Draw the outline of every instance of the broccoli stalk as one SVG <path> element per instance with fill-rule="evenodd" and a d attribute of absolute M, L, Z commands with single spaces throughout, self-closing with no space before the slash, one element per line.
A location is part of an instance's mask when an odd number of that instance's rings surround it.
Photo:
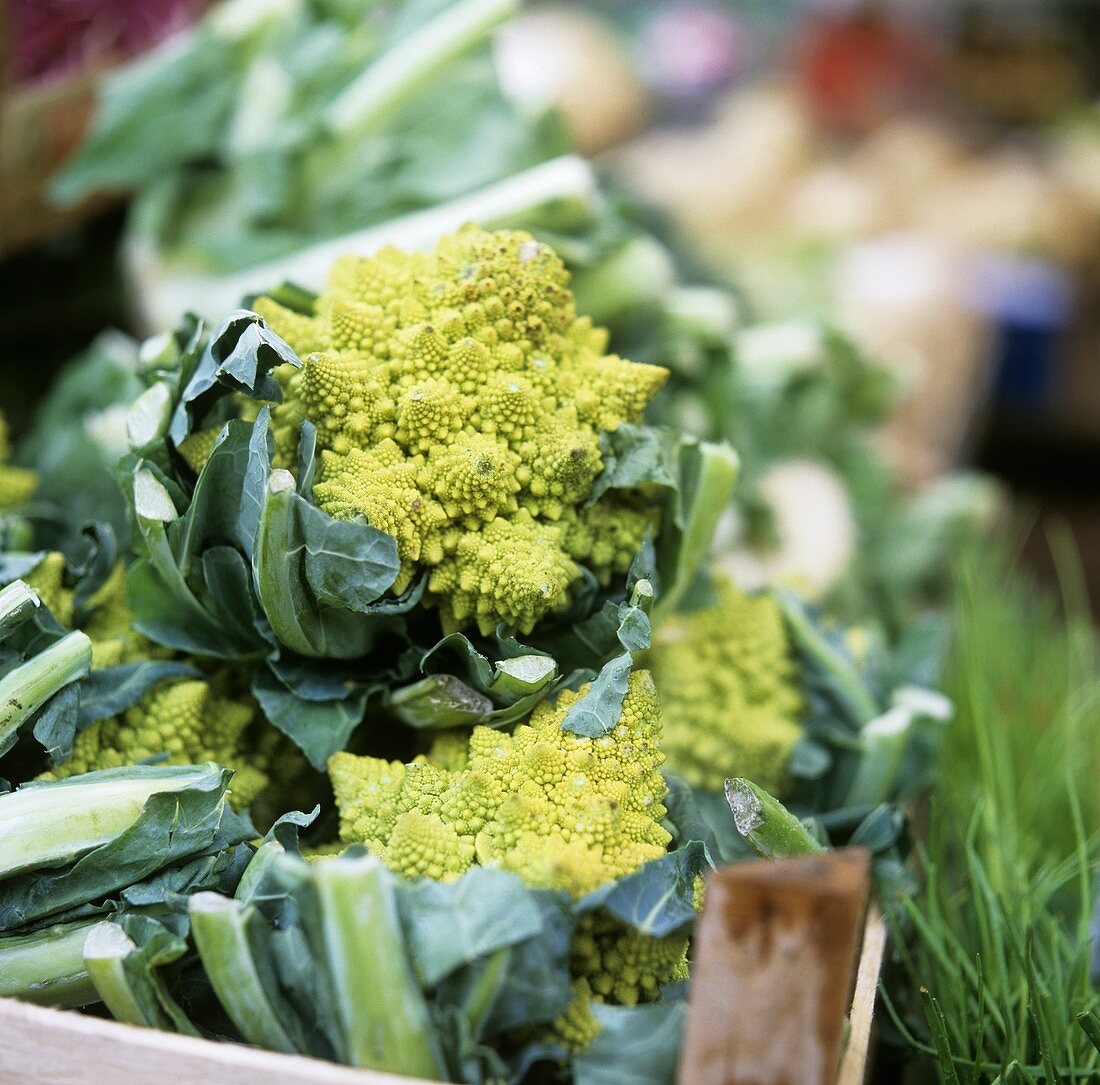
<path fill-rule="evenodd" d="M 134 1025 L 178 1032 L 194 1036 L 200 1035 L 157 970 L 176 961 L 187 952 L 188 945 L 185 939 L 150 917 L 135 914 L 137 942 L 117 923 L 102 923 L 90 932 L 84 945 L 84 963 L 90 977 L 104 1003 L 117 1020 Z"/>
<path fill-rule="evenodd" d="M 73 631 L 11 671 L 0 682 L 0 755 L 10 749 L 21 726 L 43 707 L 48 700 L 68 685 L 85 677 L 90 671 L 92 659 L 92 642 L 83 632 Z"/>
<path fill-rule="evenodd" d="M 312 873 L 321 915 L 318 954 L 326 963 L 341 1020 L 348 1062 L 355 1066 L 433 1080 L 444 1080 L 446 1073 L 434 1037 L 427 1005 L 409 963 L 397 907 L 393 876 L 377 857 L 364 857 L 317 864 Z"/>
<path fill-rule="evenodd" d="M 204 784 L 218 768 L 208 765 L 179 767 L 143 766 L 104 771 L 59 781 L 26 784 L 18 790 L 0 796 L 0 839 L 5 843 L 0 855 L 0 878 L 40 867 L 56 867 L 118 837 L 136 823 L 147 800 L 156 793 L 181 791 Z"/>
<path fill-rule="evenodd" d="M 817 672 L 854 727 L 862 729 L 879 714 L 879 707 L 852 664 L 833 648 L 810 618 L 801 602 L 790 592 L 778 590 L 776 596 L 793 637 L 808 666 Z"/>
<path fill-rule="evenodd" d="M 272 472 L 267 484 L 257 532 L 254 562 L 256 589 L 268 620 L 279 641 L 300 655 L 313 658 L 324 656 L 324 646 L 316 644 L 306 631 L 298 615 L 310 607 L 302 592 L 295 565 L 286 558 L 288 539 L 292 537 L 291 521 L 294 514 L 296 483 L 290 471 L 279 469 Z"/>
<path fill-rule="evenodd" d="M 14 745 L 19 729 L 45 705 L 48 700 L 66 686 L 86 676 L 91 668 L 92 646 L 90 639 L 83 632 L 71 632 L 26 661 L 13 667 L 0 681 L 0 756 Z M 22 581 L 15 581 L 0 591 L 0 636 L 6 635 L 41 605 L 38 595 Z"/>
<path fill-rule="evenodd" d="M 252 950 L 257 924 L 263 922 L 253 906 L 210 892 L 201 892 L 191 897 L 188 904 L 192 935 L 201 958 L 208 978 L 222 1006 L 247 1042 L 266 1049 L 288 1053 L 297 1053 L 303 1049 L 289 1033 L 283 1023 L 292 1019 L 284 1007 L 274 1003 L 268 994 L 278 990 L 273 975 L 262 976 L 258 958 Z"/>
<path fill-rule="evenodd" d="M 0 636 L 6 635 L 40 606 L 40 599 L 37 593 L 21 580 L 16 580 L 4 587 L 0 592 Z"/>
<path fill-rule="evenodd" d="M 894 794 L 902 764 L 916 725 L 922 719 L 946 722 L 954 712 L 951 702 L 940 694 L 904 686 L 895 693 L 893 706 L 869 722 L 860 733 L 861 754 L 844 803 L 849 807 L 873 806 L 886 801 Z"/>
<path fill-rule="evenodd" d="M 364 137 L 377 133 L 406 102 L 435 79 L 440 70 L 481 43 L 493 29 L 515 14 L 519 7 L 518 0 L 461 0 L 445 7 L 439 15 L 402 39 L 375 61 L 353 82 L 340 93 L 324 112 L 322 120 L 328 130 L 357 147 Z"/>
<path fill-rule="evenodd" d="M 701 442 L 685 451 L 692 458 L 686 465 L 685 477 L 680 499 L 684 522 L 681 528 L 682 540 L 678 549 L 676 565 L 671 582 L 665 585 L 654 609 L 654 624 L 658 623 L 663 616 L 673 613 L 691 586 L 708 553 L 718 521 L 726 509 L 739 472 L 739 459 L 735 451 L 727 444 Z"/>
<path fill-rule="evenodd" d="M 826 850 L 791 812 L 766 791 L 743 777 L 726 781 L 726 796 L 738 831 L 758 854 L 766 858 L 779 858 L 818 853 Z"/>
<path fill-rule="evenodd" d="M 82 1007 L 98 1002 L 100 998 L 89 976 L 83 958 L 83 949 L 90 932 L 103 925 L 99 919 L 50 927 L 30 933 L 0 937 L 0 997 L 12 997 L 38 1004 L 62 1008 Z"/>
<path fill-rule="evenodd" d="M 116 1020 L 124 1023 L 145 1027 L 157 1027 L 157 1021 L 142 1005 L 129 982 L 124 965 L 125 958 L 136 949 L 136 945 L 120 927 L 111 923 L 101 923 L 83 944 L 83 958 L 85 969 L 98 995 Z"/>

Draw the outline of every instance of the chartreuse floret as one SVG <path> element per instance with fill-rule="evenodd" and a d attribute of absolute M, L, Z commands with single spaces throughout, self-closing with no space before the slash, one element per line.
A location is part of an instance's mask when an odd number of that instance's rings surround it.
<path fill-rule="evenodd" d="M 6 418 L 0 411 L 0 512 L 15 508 L 23 504 L 33 496 L 38 487 L 38 477 L 35 471 L 10 464 L 11 449 Z"/>
<path fill-rule="evenodd" d="M 123 767 L 154 759 L 178 766 L 212 761 L 235 769 L 230 800 L 238 809 L 251 805 L 270 783 L 269 770 L 281 744 L 278 733 L 259 725 L 257 706 L 250 696 L 233 696 L 217 682 L 198 677 L 191 679 L 165 679 L 154 686 L 139 702 L 118 716 L 96 721 L 76 734 L 70 756 L 45 774 L 46 779 L 61 779 L 97 770 Z M 148 641 L 133 629 L 131 612 L 127 601 L 124 566 L 117 566 L 87 603 L 80 625 L 91 641 L 91 664 L 97 670 L 145 660 L 170 658 L 172 654 Z M 74 591 L 64 584 L 65 562 L 62 554 L 51 551 L 25 579 L 64 627 L 72 626 L 74 618 Z"/>
<path fill-rule="evenodd" d="M 254 306 L 305 360 L 301 370 L 283 376 L 284 400 L 274 411 L 277 455 L 290 467 L 299 423 L 308 420 L 316 427 L 320 466 L 313 494 L 319 507 L 339 518 L 363 517 L 396 540 L 402 565 L 397 592 L 426 571 L 428 595 L 449 630 L 475 625 L 486 635 L 501 623 L 526 634 L 545 615 L 566 608 L 584 565 L 603 583 L 626 572 L 652 523 L 652 512 L 614 496 L 586 507 L 602 462 L 600 435 L 639 418 L 668 375 L 666 370 L 605 355 L 607 334 L 577 315 L 564 266 L 551 249 L 522 232 L 489 233 L 470 225 L 426 255 L 387 249 L 370 258 L 338 260 L 312 317 L 290 311 L 263 297 Z"/>
<path fill-rule="evenodd" d="M 137 703 L 119 716 L 95 722 L 75 736 L 71 757 L 53 769 L 49 777 L 58 779 L 102 769 L 121 767 L 163 757 L 168 764 L 185 765 L 212 761 L 234 769 L 230 798 L 234 807 L 243 808 L 251 804 L 269 783 L 263 748 L 250 740 L 249 732 L 257 718 L 256 706 L 248 699 L 235 699 L 221 694 L 205 679 L 171 679 L 159 683 Z"/>
<path fill-rule="evenodd" d="M 666 852 L 671 837 L 661 824 L 667 788 L 661 775 L 661 711 L 649 673 L 633 673 L 617 725 L 605 736 L 588 739 L 560 727 L 570 706 L 588 690 L 561 693 L 555 705 L 541 704 L 527 723 L 508 735 L 485 727 L 475 727 L 463 752 L 449 735 L 427 756 L 407 765 L 345 753 L 334 754 L 329 763 L 345 842 L 361 843 L 405 877 L 426 876 L 449 882 L 477 863 L 513 871 L 532 887 L 564 890 L 577 899 L 603 885 L 626 876 Z M 656 999 L 663 984 L 686 976 L 686 937 L 653 940 L 598 912 L 583 918 L 572 954 L 576 1002 L 553 1029 L 560 1043 L 583 1047 L 597 1025 L 586 1008 L 589 997 L 625 1004 Z"/>
<path fill-rule="evenodd" d="M 748 596 L 726 581 L 718 583 L 718 603 L 682 616 L 660 628 L 651 655 L 653 672 L 661 697 L 665 723 L 664 744 L 669 766 L 692 784 L 706 790 L 721 791 L 727 778 L 744 776 L 770 791 L 782 790 L 791 750 L 800 736 L 804 702 L 791 644 L 778 604 L 770 595 Z"/>
<path fill-rule="evenodd" d="M 561 693 L 556 706 L 540 705 L 527 723 L 509 734 L 478 726 L 470 737 L 466 766 L 451 771 L 425 757 L 408 765 L 344 753 L 335 754 L 328 764 L 341 814 L 341 831 L 345 841 L 362 843 L 402 873 L 454 880 L 476 862 L 512 870 L 533 886 L 566 890 L 577 898 L 665 853 L 670 838 L 663 826 L 665 785 L 661 775 L 660 712 L 650 675 L 634 674 L 618 725 L 602 738 L 588 738 L 563 730 L 560 725 L 569 706 L 585 691 Z"/>

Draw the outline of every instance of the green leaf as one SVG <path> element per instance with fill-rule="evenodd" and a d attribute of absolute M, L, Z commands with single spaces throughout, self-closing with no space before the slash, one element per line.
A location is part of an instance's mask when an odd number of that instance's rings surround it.
<path fill-rule="evenodd" d="M 411 607 L 420 597 L 416 590 L 397 599 L 380 599 L 393 583 L 400 569 L 395 539 L 363 522 L 338 521 L 301 498 L 288 471 L 274 471 L 268 483 L 253 561 L 255 582 L 261 603 L 278 640 L 292 650 L 306 657 L 352 659 L 368 652 L 379 629 L 370 621 L 373 616 Z"/>
<path fill-rule="evenodd" d="M 591 684 L 588 692 L 570 706 L 561 724 L 562 730 L 590 738 L 602 737 L 614 729 L 620 718 L 633 664 L 632 656 L 628 652 L 608 662 Z"/>
<path fill-rule="evenodd" d="M 694 924 L 697 914 L 694 904 L 695 879 L 710 869 L 703 842 L 693 841 L 683 847 L 645 864 L 636 872 L 598 889 L 584 897 L 576 906 L 581 913 L 601 908 L 641 933 L 658 938 L 682 931 Z"/>
<path fill-rule="evenodd" d="M 576 920 L 569 899 L 560 893 L 541 891 L 533 893 L 539 911 L 541 924 L 538 934 L 510 947 L 506 971 L 501 981 L 496 1000 L 482 1026 L 484 1035 L 503 1033 L 532 1024 L 551 1021 L 565 1011 L 573 997 L 569 960 Z"/>
<path fill-rule="evenodd" d="M 341 700 L 311 701 L 299 697 L 268 672 L 260 670 L 253 681 L 252 691 L 267 719 L 299 746 L 313 766 L 322 772 L 331 754 L 345 749 L 352 733 L 362 721 L 370 691 L 363 688 L 351 690 Z"/>
<path fill-rule="evenodd" d="M 622 424 L 614 432 L 601 435 L 601 447 L 605 467 L 594 484 L 588 500 L 589 505 L 594 504 L 607 492 L 614 489 L 632 490 L 646 484 L 653 484 L 671 489 L 676 487 L 678 473 L 675 459 L 681 437 L 673 430 L 628 424 Z"/>
<path fill-rule="evenodd" d="M 79 686 L 80 695 L 77 730 L 81 730 L 93 723 L 119 714 L 135 704 L 151 689 L 160 682 L 170 677 L 194 677 L 198 672 L 188 663 L 148 659 L 93 671 Z"/>
<path fill-rule="evenodd" d="M 493 701 L 450 674 L 433 674 L 410 685 L 397 690 L 389 698 L 388 707 L 401 722 L 411 727 L 431 730 L 473 725 L 486 719 L 493 712 Z"/>
<path fill-rule="evenodd" d="M 675 1079 L 687 1009 L 686 1002 L 674 1002 L 628 1007 L 593 1004 L 593 1012 L 602 1028 L 587 1049 L 576 1056 L 574 1067 L 574 1085 L 665 1085 Z"/>
<path fill-rule="evenodd" d="M 45 799 L 49 789 L 70 789 L 69 795 L 82 795 L 89 782 L 136 779 L 164 777 L 168 788 L 176 781 L 175 789 L 152 793 L 145 801 L 135 822 L 64 867 L 14 875 L 0 882 L 0 930 L 12 930 L 27 923 L 96 900 L 131 885 L 180 860 L 195 856 L 219 845 L 242 843 L 255 831 L 244 821 L 234 839 L 220 841 L 219 833 L 230 772 L 211 766 L 208 771 L 196 770 L 185 783 L 186 773 L 176 769 L 115 770 L 56 782 L 27 785 L 3 800 L 13 801 L 34 791 L 38 799 Z M 89 801 L 94 801 L 96 791 L 90 790 Z"/>
<path fill-rule="evenodd" d="M 169 437 L 178 446 L 201 425 L 210 408 L 229 392 L 237 392 L 258 400 L 278 402 L 282 397 L 278 383 L 270 374 L 271 369 L 285 364 L 300 368 L 301 362 L 286 342 L 268 327 L 262 317 L 246 310 L 238 310 L 227 317 L 206 345 L 198 364 L 181 393 L 168 430 Z"/>
<path fill-rule="evenodd" d="M 139 61 L 121 67 L 103 86 L 92 131 L 86 146 L 53 182 L 53 197 L 69 205 L 100 189 L 123 190 L 148 183 L 192 158 L 202 157 L 214 150 L 235 97 L 235 85 L 223 77 L 232 55 L 226 43 L 183 36 L 169 46 L 152 51 Z"/>
<path fill-rule="evenodd" d="M 402 917 L 412 954 L 424 983 L 432 988 L 452 972 L 498 950 L 538 936 L 544 927 L 535 896 L 517 875 L 500 870 L 475 866 L 454 883 L 443 883 L 425 879 L 400 887 L 399 896 Z"/>

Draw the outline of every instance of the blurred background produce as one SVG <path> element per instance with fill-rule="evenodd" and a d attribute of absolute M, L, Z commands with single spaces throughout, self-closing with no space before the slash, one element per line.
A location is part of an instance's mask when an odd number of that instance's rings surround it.
<path fill-rule="evenodd" d="M 125 538 L 110 467 L 126 444 L 125 410 L 152 359 L 137 337 L 166 331 L 188 306 L 214 317 L 283 280 L 314 292 L 335 255 L 393 244 L 420 249 L 467 220 L 528 229 L 554 246 L 571 269 L 579 309 L 610 330 L 611 350 L 673 371 L 650 416 L 737 448 L 742 476 L 717 538 L 714 564 L 740 588 L 790 587 L 828 611 L 820 634 L 870 670 L 913 668 L 938 654 L 946 603 L 966 636 L 948 652 L 949 691 L 965 709 L 948 751 L 930 853 L 944 868 L 911 911 L 922 929 L 909 978 L 939 984 L 948 1044 L 963 1060 L 974 1055 L 968 1028 L 982 991 L 939 974 L 946 932 L 961 931 L 948 952 L 966 956 L 986 936 L 953 911 L 968 880 L 991 870 L 982 907 L 1011 908 L 1011 878 L 1033 879 L 1037 890 L 1010 920 L 1023 940 L 1035 932 L 1065 991 L 1088 992 L 1080 939 L 1070 945 L 1047 914 L 1065 907 L 1080 930 L 1090 907 L 1087 888 L 1067 907 L 1061 881 L 1085 883 L 1096 858 L 1080 832 L 1002 794 L 1041 743 L 1044 781 L 1086 766 L 1096 646 L 1085 603 L 1100 611 L 1100 13 L 1094 0 L 532 0 L 305 0 L 145 3 L 8 0 L 0 81 L 0 345 L 14 466 L 39 471 L 37 502 L 10 519 L 108 517 Z M 1028 571 L 995 601 L 1001 568 L 981 549 L 1015 517 L 1024 519 L 1023 567 L 1063 590 L 1070 623 L 1033 598 Z M 1053 675 L 1035 710 L 1010 714 L 1012 771 L 985 763 L 971 780 L 972 747 L 990 743 L 999 695 L 1028 700 L 1011 682 L 1034 669 Z M 1028 1017 L 1034 1002 L 1007 970 L 996 978 L 1019 1019 L 989 1043 L 1025 1053 L 1022 1080 L 1046 1080 Z M 1064 1064 L 1089 1069 L 1096 1062 L 1070 1018 L 1056 1037 Z M 990 632 L 1040 621 L 1049 651 Z M 986 837 L 1000 832 L 1005 846 L 973 848 L 962 815 L 972 809 Z M 917 1048 L 937 1040 L 899 1006 L 897 1026 Z M 1079 557 L 1053 561 L 1049 536 L 1065 524 Z M 953 558 L 970 544 L 979 551 L 953 590 Z M 1038 744 L 1034 716 L 1052 717 Z"/>
<path fill-rule="evenodd" d="M 817 417 L 833 438 L 856 433 L 909 488 L 972 465 L 1003 479 L 1040 518 L 1066 515 L 1082 540 L 1100 536 L 1097 488 L 1100 319 L 1100 122 L 1095 5 L 1083 2 L 923 0 L 916 4 L 848 0 L 607 3 L 360 3 L 298 0 L 274 5 L 181 3 L 29 3 L 9 3 L 3 101 L 5 185 L 0 274 L 8 304 L 0 317 L 0 354 L 38 359 L 8 391 L 14 433 L 24 432 L 45 373 L 86 347 L 106 325 L 139 332 L 162 330 L 204 283 L 215 309 L 240 290 L 251 268 L 293 279 L 301 250 L 409 216 L 442 204 L 461 217 L 486 193 L 502 224 L 542 228 L 556 245 L 571 234 L 570 264 L 607 298 L 602 321 L 638 329 L 637 313 L 660 297 L 660 345 L 692 384 L 691 368 L 730 366 L 714 352 L 765 360 L 734 367 L 759 396 L 759 375 L 805 398 L 809 326 L 849 341 L 892 389 L 879 408 L 864 402 L 860 420 Z M 817 460 L 837 471 L 837 454 L 802 433 L 759 457 L 798 461 L 772 488 L 835 510 Z M 822 543 L 822 567 L 851 530 L 841 525 Z M 859 519 L 860 486 L 840 467 L 841 483 Z M 105 82 L 105 72 L 139 52 L 143 59 Z M 590 157 L 594 174 L 562 158 L 574 151 Z M 74 160 L 72 151 L 93 114 L 90 141 Z M 970 487 L 979 520 L 992 499 Z M 694 408 L 680 396 L 678 421 Z M 1085 556 L 1090 587 L 1100 579 Z"/>

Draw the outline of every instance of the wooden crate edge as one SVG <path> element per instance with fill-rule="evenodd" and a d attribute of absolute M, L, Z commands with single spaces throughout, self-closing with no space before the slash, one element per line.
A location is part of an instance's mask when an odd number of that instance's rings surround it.
<path fill-rule="evenodd" d="M 837 1085 L 863 1085 L 869 1067 L 877 993 L 888 933 L 885 919 L 877 905 L 872 905 L 869 910 L 857 967 L 855 988 L 848 1018 L 849 1030 L 837 1077 Z"/>
<path fill-rule="evenodd" d="M 264 1051 L 234 1043 L 219 1043 L 122 1024 L 69 1011 L 45 1008 L 0 998 L 0 1081 L 19 1081 L 27 1085 L 103 1085 L 113 1081 L 133 1085 L 205 1085 L 214 1081 L 241 1085 L 432 1085 L 395 1075 L 360 1070 L 312 1059 Z"/>

